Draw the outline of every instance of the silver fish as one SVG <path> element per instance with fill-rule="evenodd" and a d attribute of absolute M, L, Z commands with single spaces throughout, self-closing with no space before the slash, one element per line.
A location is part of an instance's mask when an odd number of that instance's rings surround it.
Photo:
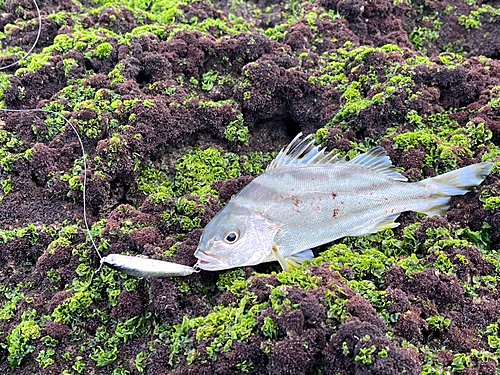
<path fill-rule="evenodd" d="M 101 259 L 101 264 L 104 264 L 111 268 L 136 277 L 158 277 L 181 276 L 188 276 L 197 271 L 196 268 L 170 262 L 146 258 L 122 255 L 120 254 L 110 254 Z"/>
<path fill-rule="evenodd" d="M 195 255 L 198 259 L 197 267 L 206 270 L 218 270 L 253 265 L 278 260 L 284 270 L 298 266 L 305 260 L 313 257 L 310 249 L 342 237 L 364 235 L 399 226 L 395 221 L 403 211 L 414 211 L 429 215 L 444 214 L 449 207 L 450 196 L 462 195 L 481 183 L 492 170 L 493 164 L 486 162 L 472 165 L 415 183 L 408 183 L 406 178 L 396 170 L 383 148 L 377 147 L 349 161 L 344 160 L 315 146 L 310 136 L 302 138 L 300 133 L 277 157 L 262 174 L 240 191 L 207 225 L 202 235 Z"/>

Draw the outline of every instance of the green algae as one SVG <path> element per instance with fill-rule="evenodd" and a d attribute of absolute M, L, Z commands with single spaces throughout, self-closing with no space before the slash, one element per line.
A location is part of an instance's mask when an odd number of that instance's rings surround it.
<path fill-rule="evenodd" d="M 236 120 L 232 121 L 225 129 L 225 135 L 228 140 L 232 142 L 238 142 L 244 144 L 249 141 L 248 127 L 244 125 L 243 115 L 239 114 Z"/>
<path fill-rule="evenodd" d="M 277 278 L 283 286 L 296 286 L 300 288 L 305 290 L 316 289 L 321 278 L 320 277 L 312 276 L 307 272 L 301 269 L 292 269 L 288 272 L 281 272 L 276 274 Z"/>
<path fill-rule="evenodd" d="M 40 368 L 44 369 L 54 364 L 56 362 L 51 357 L 55 354 L 55 350 L 53 348 L 49 348 L 46 350 L 41 350 L 38 355 L 36 359 L 36 360 L 39 364 Z"/>
<path fill-rule="evenodd" d="M 489 252 L 488 227 L 476 233 L 467 228 L 454 231 L 445 229 L 427 230 L 425 242 L 417 240 L 415 234 L 420 227 L 418 222 L 405 228 L 403 237 L 396 237 L 391 230 L 360 238 L 344 240 L 328 249 L 303 269 L 276 275 L 281 285 L 277 287 L 268 286 L 272 296 L 267 304 L 257 304 L 248 290 L 252 281 L 246 279 L 241 269 L 221 274 L 215 283 L 217 289 L 245 298 L 245 302 L 227 307 L 218 306 L 205 316 L 188 318 L 163 335 L 172 349 L 171 364 L 176 365 L 182 358 L 195 364 L 201 355 L 194 349 L 200 341 L 210 343 L 206 352 L 214 360 L 222 353 L 231 350 L 235 340 L 245 342 L 252 335 L 260 334 L 266 339 L 275 340 L 285 335 L 271 318 L 266 317 L 260 331 L 255 321 L 267 308 L 281 314 L 300 308 L 286 297 L 291 288 L 316 290 L 321 280 L 307 272 L 307 266 L 328 264 L 336 272 L 347 266 L 354 272 L 354 279 L 342 281 L 359 294 L 367 298 L 387 322 L 395 322 L 399 318 L 388 314 L 383 279 L 390 267 L 397 264 L 410 276 L 429 268 L 447 274 L 455 273 L 454 259 L 443 250 L 478 247 L 500 275 L 499 254 Z M 64 322 L 74 329 L 71 339 L 82 342 L 81 351 L 100 367 L 116 365 L 114 374 L 130 373 L 119 362 L 120 345 L 139 336 L 151 334 L 153 324 L 164 323 L 161 319 L 144 313 L 122 324 L 109 320 L 110 308 L 117 305 L 117 299 L 123 290 L 135 291 L 139 282 L 109 270 L 103 271 L 103 275 L 93 275 L 91 269 L 96 265 L 87 256 L 88 244 L 83 247 L 76 245 L 71 230 L 54 234 L 54 242 L 47 247 L 48 252 L 56 246 L 72 249 L 73 255 L 85 263 L 77 268 L 78 277 L 64 289 L 73 294 L 53 312 L 51 320 Z M 381 106 L 402 88 L 413 97 L 412 69 L 420 65 L 433 65 L 427 57 L 413 56 L 406 58 L 404 50 L 394 46 L 353 48 L 348 44 L 336 54 L 321 56 L 322 70 L 311 73 L 310 83 L 338 87 L 341 94 L 341 108 L 329 126 L 340 124 L 345 130 L 364 109 Z M 218 196 L 211 183 L 250 174 L 262 173 L 265 165 L 273 157 L 268 154 L 240 155 L 212 148 L 204 150 L 194 149 L 177 160 L 173 174 L 154 163 L 139 167 L 138 189 L 156 203 L 174 202 L 175 208 L 164 215 L 165 221 L 179 223 L 182 231 L 188 232 L 200 227 L 199 218 L 204 209 L 188 196 L 198 196 L 202 202 L 210 195 Z M 182 31 L 202 31 L 207 35 L 209 29 L 217 29 L 219 36 L 248 31 L 249 25 L 235 17 L 219 20 L 184 20 L 179 1 L 157 2 L 148 10 L 142 2 L 130 1 L 126 4 L 144 22 L 157 21 L 174 26 L 173 32 L 159 24 L 143 25 L 124 35 L 104 30 L 79 30 L 79 16 L 74 33 L 56 37 L 54 47 L 31 59 L 16 73 L 19 77 L 48 65 L 55 54 L 77 51 L 85 53 L 88 58 L 106 59 L 111 56 L 107 37 L 119 38 L 119 44 L 128 44 L 132 38 L 150 34 L 164 41 Z M 380 137 L 393 139 L 398 150 L 407 151 L 424 144 L 427 157 L 424 165 L 439 172 L 454 169 L 458 158 L 475 155 L 480 145 L 485 144 L 489 151 L 482 158 L 489 161 L 497 156 L 484 124 L 469 124 L 462 128 L 447 115 L 424 118 L 416 111 L 408 111 L 405 124 L 412 130 L 405 135 L 390 131 Z M 98 116 L 96 121 L 78 121 L 79 131 L 90 139 L 99 139 L 101 114 L 126 115 L 131 125 L 137 119 L 131 108 L 140 100 L 124 101 L 112 90 L 103 90 L 100 94 L 82 80 L 68 85 L 46 108 L 61 112 L 90 110 Z M 307 11 L 298 4 L 285 9 L 283 16 L 291 20 L 264 32 L 272 39 L 282 41 L 290 32 L 286 29 L 304 18 L 313 31 L 319 20 L 340 18 L 335 12 Z M 352 76 L 372 53 L 379 53 L 389 60 L 392 53 L 405 56 L 407 65 L 387 64 L 387 82 L 381 84 L 375 71 L 369 71 L 353 81 Z M 451 367 L 455 371 L 472 367 L 474 360 L 496 359 L 493 349 L 498 349 L 497 327 L 490 325 L 485 335 L 492 351 L 457 353 Z M 346 297 L 338 290 L 331 290 L 325 297 L 333 329 L 350 315 L 345 310 Z M 197 82 L 191 89 L 209 92 L 224 78 L 222 72 L 213 70 L 191 78 Z M 226 127 L 226 139 L 244 145 L 249 139 L 249 131 L 240 117 Z M 61 175 L 70 190 L 81 191 L 81 161 L 76 160 L 72 169 Z M 0 232 L 4 243 L 26 237 L 35 242 L 40 229 L 25 229 Z M 56 116 L 47 116 L 48 132 L 36 136 L 50 141 L 63 132 L 65 124 Z M 111 125 L 109 155 L 128 147 L 122 135 L 125 129 Z M 7 172 L 23 153 L 23 145 L 12 143 L 5 148 L 6 161 L 1 164 Z M 482 286 L 493 290 L 498 285 L 495 276 L 476 277 L 466 291 L 472 296 Z M 435 349 L 416 348 L 427 357 L 423 373 L 432 374 L 440 368 Z M 17 304 L 27 298 L 20 290 L 5 302 L 5 317 L 13 318 Z M 126 81 L 122 74 L 123 67 L 117 65 L 108 75 L 113 87 Z M 441 63 L 452 68 L 463 63 L 459 55 L 444 54 L 439 57 Z M 99 239 L 101 252 L 110 245 L 101 237 L 106 221 L 92 227 L 93 236 Z M 383 353 L 375 353 L 370 346 L 357 357 L 357 361 L 368 364 Z M 102 324 L 94 336 L 80 329 L 88 319 L 95 319 Z M 125 238 L 141 227 L 124 220 L 118 233 Z M 67 366 L 78 373 L 85 373 L 85 364 L 80 355 Z M 135 366 L 140 372 L 149 351 L 142 351 L 135 357 Z M 353 150 L 347 153 L 351 157 L 366 149 L 370 144 L 353 143 Z M 40 367 L 48 364 L 53 355 L 46 349 L 39 356 Z M 76 65 L 69 59 L 63 61 L 62 70 L 66 77 Z M 2 92 L 11 90 L 9 75 L 2 75 Z M 485 207 L 496 209 L 496 196 L 485 198 Z M 492 91 L 489 107 L 498 109 L 497 91 Z M 186 283 L 178 285 L 186 294 L 198 292 Z M 437 330 L 442 330 L 447 318 L 436 316 Z M 68 17 L 53 15 L 57 24 L 66 25 Z M 328 128 L 317 132 L 323 143 L 327 142 Z M 424 258 L 430 254 L 436 255 L 436 262 L 430 265 Z M 50 281 L 57 282 L 56 269 L 46 276 Z M 204 107 L 216 107 L 218 102 L 204 100 Z M 177 89 L 173 86 L 164 93 L 173 97 Z M 25 350 L 34 340 L 27 333 Z M 139 101 L 144 106 L 155 106 L 151 101 Z M 374 88 L 375 95 L 367 96 L 369 88 Z M 244 99 L 250 100 L 253 96 L 249 90 Z M 468 260 L 457 255 L 456 259 L 464 263 Z M 238 369 L 250 369 L 244 362 Z M 18 359 L 24 351 L 14 352 Z M 301 59 L 307 63 L 307 53 Z M 103 7 L 112 3 L 100 2 Z M 106 99 L 112 94 L 116 100 Z M 160 339 L 160 333 L 151 336 Z"/>
<path fill-rule="evenodd" d="M 444 317 L 439 315 L 435 315 L 428 318 L 426 320 L 429 325 L 430 330 L 440 331 L 444 331 L 448 329 L 451 323 L 450 319 Z"/>
<path fill-rule="evenodd" d="M 265 317 L 264 320 L 261 330 L 264 336 L 271 339 L 275 339 L 278 338 L 279 332 L 279 327 L 276 322 L 275 322 L 269 317 Z"/>
<path fill-rule="evenodd" d="M 149 196 L 164 197 L 168 197 L 174 195 L 172 188 L 172 182 L 169 174 L 163 171 L 153 168 L 149 163 L 142 171 L 137 181 L 138 190 Z"/>
<path fill-rule="evenodd" d="M 110 1 L 95 1 L 101 7 L 86 12 L 78 13 L 62 13 L 52 14 L 47 16 L 62 27 L 67 25 L 67 19 L 71 18 L 75 24 L 72 33 L 56 35 L 52 45 L 43 49 L 42 53 L 32 53 L 19 63 L 20 67 L 15 74 L 21 77 L 30 72 L 37 72 L 43 67 L 49 65 L 52 56 L 57 53 L 64 53 L 74 50 L 84 52 L 87 59 L 95 57 L 102 60 L 110 57 L 113 49 L 112 45 L 105 39 L 114 38 L 118 40 L 118 44 L 130 44 L 131 38 L 149 34 L 156 35 L 162 39 L 171 38 L 178 33 L 184 31 L 194 32 L 199 31 L 206 33 L 210 30 L 217 29 L 221 32 L 221 36 L 225 34 L 238 34 L 242 32 L 247 32 L 251 29 L 242 18 L 234 19 L 229 18 L 219 19 L 208 18 L 200 22 L 193 18 L 187 20 L 183 15 L 183 11 L 178 8 L 189 3 L 189 1 L 168 0 L 156 1 L 150 7 L 148 3 L 134 0 L 126 1 Z M 85 17 L 94 14 L 100 14 L 106 9 L 111 9 L 120 14 L 122 7 L 130 10 L 138 19 L 140 26 L 129 32 L 122 35 L 105 28 L 87 28 L 84 23 Z M 12 28 L 21 26 L 22 32 L 27 26 L 27 22 L 22 22 L 19 26 L 7 25 L 4 32 L 0 37 L 5 38 L 10 35 Z M 164 25 L 170 25 L 174 24 L 174 29 L 168 34 Z M 17 52 L 18 57 L 23 57 L 25 52 Z M 35 28 L 35 22 L 30 21 L 31 27 Z M 14 53 L 8 51 L 5 56 Z M 147 23 L 156 22 L 153 24 L 143 24 Z M 4 72 L 1 77 L 6 77 Z M 67 64 L 63 69 L 67 70 Z"/>
<path fill-rule="evenodd" d="M 105 42 L 103 43 L 98 45 L 93 54 L 95 56 L 99 59 L 102 60 L 108 58 L 111 54 L 113 50 L 112 44 Z M 84 55 L 86 56 L 85 57 L 89 59 L 92 57 L 92 54 L 88 53 Z"/>
<path fill-rule="evenodd" d="M 216 284 L 218 289 L 223 292 L 228 291 L 236 295 L 241 295 L 241 291 L 245 289 L 247 286 L 246 282 L 245 273 L 242 269 L 237 269 L 235 270 L 226 272 L 221 274 Z"/>
<path fill-rule="evenodd" d="M 22 77 L 29 72 L 37 72 L 43 67 L 49 65 L 52 55 L 58 53 L 65 53 L 73 49 L 80 51 L 89 51 L 89 58 L 93 54 L 105 58 L 109 50 L 108 43 L 105 41 L 107 37 L 118 37 L 118 35 L 106 29 L 102 29 L 89 31 L 89 30 L 80 29 L 69 35 L 65 34 L 58 35 L 54 39 L 54 44 L 48 47 L 44 48 L 40 54 L 33 53 L 19 63 L 20 67 L 14 75 Z M 99 52 L 91 49 L 95 46 L 103 46 Z"/>
<path fill-rule="evenodd" d="M 28 159 L 29 156 L 26 153 L 26 148 L 21 140 L 18 139 L 18 135 L 13 132 L 8 132 L 0 128 L 0 165 L 5 172 L 11 172 L 13 168 L 13 164 L 20 159 Z"/>
<path fill-rule="evenodd" d="M 22 315 L 22 322 L 15 328 L 12 331 L 6 338 L 6 344 L 1 344 L 3 348 L 9 352 L 7 359 L 10 363 L 11 369 L 21 364 L 24 357 L 35 350 L 35 346 L 30 341 L 38 338 L 41 332 L 41 328 L 38 323 L 37 314 L 36 310 L 27 310 Z"/>
<path fill-rule="evenodd" d="M 424 54 L 427 54 L 427 50 L 426 46 L 434 44 L 438 40 L 439 36 L 439 32 L 436 28 L 430 29 L 431 28 L 416 26 L 412 31 L 409 36 L 410 43 L 412 43 L 416 50 L 420 51 Z"/>
<path fill-rule="evenodd" d="M 495 86 L 495 87 L 491 89 L 490 94 L 491 98 L 487 105 L 496 110 L 500 109 L 500 86 Z"/>
<path fill-rule="evenodd" d="M 496 209 L 500 207 L 500 197 L 489 197 L 485 199 L 484 206 L 485 210 L 492 211 L 496 211 Z"/>
<path fill-rule="evenodd" d="M 422 146 L 427 150 L 426 155 L 424 160 L 423 167 L 428 167 L 433 169 L 438 173 L 448 172 L 457 168 L 457 157 L 464 156 L 472 156 L 473 150 L 484 147 L 492 137 L 491 131 L 486 129 L 484 123 L 477 124 L 470 122 L 463 129 L 454 121 L 450 120 L 448 115 L 435 115 L 431 116 L 425 121 L 414 112 L 407 115 L 410 123 L 416 125 L 416 130 L 412 132 L 405 132 L 394 137 L 394 148 L 407 151 L 411 148 L 415 148 Z"/>
<path fill-rule="evenodd" d="M 360 354 L 359 354 L 355 357 L 355 361 L 358 361 L 366 365 L 367 364 L 372 364 L 373 362 L 372 356 L 375 352 L 376 350 L 376 346 L 374 345 L 367 348 L 361 348 L 360 350 Z"/>
<path fill-rule="evenodd" d="M 186 194 L 192 194 L 203 198 L 209 193 L 217 196 L 217 192 L 211 188 L 211 184 L 216 181 L 225 180 L 239 177 L 241 170 L 239 163 L 239 157 L 233 153 L 223 153 L 220 149 L 209 148 L 202 151 L 194 151 L 183 156 L 177 161 L 175 168 L 175 175 L 172 182 L 173 188 L 178 196 Z"/>
<path fill-rule="evenodd" d="M 12 76 L 12 75 L 3 73 L 5 74 L 3 74 L 0 75 L 0 99 L 2 102 L 3 105 L 3 100 L 5 96 L 5 92 L 10 90 L 11 88 L 11 84 L 9 80 Z M 3 106 L 0 108 L 4 108 L 4 104 Z"/>
<path fill-rule="evenodd" d="M 140 316 L 136 316 L 124 322 L 116 324 L 114 335 L 104 335 L 105 338 L 99 341 L 104 343 L 102 345 L 98 345 L 94 348 L 93 353 L 90 358 L 97 362 L 96 363 L 97 367 L 103 367 L 113 362 L 117 359 L 118 347 L 119 344 L 144 335 L 150 331 L 152 322 L 152 313 L 147 313 Z"/>
<path fill-rule="evenodd" d="M 317 79 L 320 84 L 327 86 L 334 85 L 338 88 L 341 94 L 341 106 L 338 112 L 326 126 L 330 127 L 338 123 L 346 127 L 349 121 L 359 114 L 363 110 L 371 106 L 381 106 L 397 92 L 402 90 L 410 95 L 415 94 L 412 89 L 415 85 L 411 76 L 411 71 L 422 62 L 415 63 L 414 59 L 408 59 L 408 64 L 402 66 L 397 63 L 389 63 L 384 83 L 380 83 L 378 75 L 371 66 L 367 72 L 359 75 L 356 81 L 348 78 L 359 69 L 370 54 L 382 54 L 390 58 L 391 54 L 397 53 L 404 56 L 404 51 L 392 44 L 377 48 L 362 46 L 357 48 L 347 45 L 343 48 L 339 48 L 336 52 L 322 55 L 319 65 L 323 68 L 314 77 L 310 77 L 314 83 Z M 370 96 L 366 95 L 370 91 Z"/>
<path fill-rule="evenodd" d="M 210 345 L 206 347 L 206 353 L 212 361 L 217 359 L 217 354 L 229 351 L 234 341 L 244 342 L 250 337 L 257 324 L 255 317 L 259 315 L 267 304 L 253 304 L 249 307 L 246 305 L 255 301 L 255 297 L 246 294 L 235 307 L 216 307 L 213 312 L 204 317 L 200 317 L 188 320 L 185 316 L 182 324 L 175 326 L 175 330 L 172 336 L 171 347 L 170 364 L 174 365 L 178 362 L 177 355 L 184 353 L 186 354 L 192 339 L 186 339 L 188 332 L 196 330 L 195 338 L 198 342 L 207 340 L 212 338 Z M 196 359 L 196 353 L 190 355 L 190 363 Z"/>
<path fill-rule="evenodd" d="M 0 288 L 6 300 L 4 305 L 0 312 L 0 320 L 9 320 L 15 315 L 16 311 L 17 303 L 25 299 L 25 294 L 21 290 L 25 285 L 21 283 L 14 288 L 2 285 Z"/>
<path fill-rule="evenodd" d="M 253 175 L 263 172 L 263 164 L 271 160 L 272 156 L 268 154 L 258 153 L 251 153 L 250 156 L 239 156 L 235 153 L 227 152 L 212 147 L 204 150 L 194 150 L 186 154 L 177 160 L 175 167 L 175 173 L 171 180 L 171 186 L 174 196 L 179 196 L 190 194 L 198 196 L 203 202 L 208 194 L 218 197 L 217 191 L 211 188 L 212 183 L 216 181 L 224 181 L 231 178 L 237 178 L 245 173 Z"/>
<path fill-rule="evenodd" d="M 317 288 L 321 278 L 310 276 L 308 269 L 311 265 L 322 265 L 329 262 L 331 270 L 340 270 L 345 266 L 354 271 L 354 279 L 342 281 L 358 293 L 368 299 L 387 322 L 396 322 L 399 316 L 387 313 L 388 304 L 383 286 L 383 278 L 390 267 L 398 263 L 410 276 L 426 269 L 435 269 L 441 272 L 445 271 L 441 262 L 428 263 L 422 258 L 414 258 L 421 266 L 408 262 L 408 258 L 403 258 L 386 255 L 379 250 L 384 242 L 384 250 L 389 254 L 400 253 L 402 248 L 413 249 L 421 245 L 414 242 L 414 235 L 407 233 L 404 241 L 398 240 L 391 242 L 395 238 L 391 229 L 379 233 L 356 239 L 345 239 L 342 244 L 335 245 L 321 253 L 315 260 L 306 262 L 305 267 L 276 275 L 280 282 L 279 286 L 271 288 L 269 302 L 257 305 L 251 316 L 244 314 L 248 320 L 240 332 L 245 332 L 244 337 L 251 332 L 255 335 L 253 320 L 270 307 L 280 315 L 298 308 L 298 304 L 293 306 L 287 297 L 289 287 L 295 287 L 306 290 Z M 198 358 L 189 351 L 193 341 L 181 341 L 181 337 L 192 337 L 198 341 L 217 336 L 216 344 L 212 344 L 207 353 L 214 361 L 217 352 L 227 350 L 233 340 L 221 335 L 227 320 L 226 315 L 231 314 L 239 308 L 242 313 L 246 311 L 241 303 L 230 308 L 216 307 L 212 313 L 203 318 L 199 317 L 189 320 L 185 319 L 182 324 L 175 327 L 171 365 L 179 362 L 174 358 L 191 353 L 191 362 Z M 447 228 L 429 229 L 427 231 L 427 239 L 423 244 L 425 251 L 421 256 L 452 246 L 476 246 L 464 239 L 456 238 Z M 225 273 L 220 285 L 224 285 L 223 289 L 252 300 L 252 294 L 248 294 L 248 289 L 251 285 L 252 278 L 244 282 L 242 271 L 236 270 Z M 329 307 L 328 316 L 340 324 L 348 315 L 345 310 L 346 296 L 339 290 L 328 290 L 326 298 Z M 265 322 L 260 331 L 266 338 L 275 338 L 280 334 L 275 322 L 269 318 L 264 318 Z M 428 317 L 430 328 L 442 331 L 449 327 L 450 319 L 440 316 Z M 481 243 L 481 235 L 470 231 L 460 233 L 462 238 L 475 238 L 475 243 Z M 409 232 L 414 233 L 420 226 L 415 225 Z M 195 337 L 188 332 L 197 332 Z M 359 248 L 366 248 L 360 253 Z M 238 320 L 236 327 L 240 328 Z M 265 278 L 270 276 L 258 275 Z"/>
<path fill-rule="evenodd" d="M 178 9 L 178 7 L 189 3 L 188 1 L 166 0 L 155 1 L 154 3 L 150 3 L 138 0 L 122 0 L 118 1 L 106 0 L 98 0 L 93 1 L 103 8 L 94 11 L 98 13 L 105 7 L 114 6 L 124 6 L 137 12 L 137 10 L 142 10 L 144 13 L 150 20 L 169 25 L 174 22 L 177 17 L 182 16 L 182 11 Z"/>
<path fill-rule="evenodd" d="M 296 308 L 287 298 L 287 286 L 293 286 L 306 290 L 317 288 L 318 282 L 322 279 L 317 277 L 311 277 L 308 272 L 308 266 L 329 263 L 331 268 L 337 270 L 347 267 L 354 271 L 354 279 L 344 281 L 347 285 L 368 299 L 386 321 L 390 322 L 397 318 L 386 313 L 387 303 L 383 286 L 383 278 L 388 269 L 394 264 L 398 264 L 406 270 L 410 275 L 428 268 L 440 270 L 442 266 L 438 263 L 428 264 L 420 259 L 421 267 L 417 267 L 397 257 L 388 256 L 377 250 L 365 250 L 361 253 L 345 244 L 338 244 L 320 254 L 315 260 L 307 262 L 304 268 L 285 273 L 276 274 L 281 285 L 272 289 L 269 304 L 260 305 L 262 312 L 271 307 L 280 314 Z M 444 228 L 437 230 L 431 228 L 426 231 L 428 237 L 424 246 L 428 253 L 450 246 L 474 246 L 470 242 L 454 238 L 450 231 Z M 176 327 L 176 332 L 183 331 L 185 336 L 190 330 L 194 332 L 196 327 L 204 327 L 200 333 L 200 328 L 196 331 L 198 340 L 212 335 L 217 324 L 211 322 L 219 322 L 221 318 L 213 314 L 220 311 L 216 309 L 207 320 L 197 318 Z M 395 236 L 390 229 L 386 231 L 358 239 L 347 239 L 343 242 L 353 245 L 356 240 L 359 247 L 369 248 L 376 246 L 380 248 L 381 244 L 381 236 L 385 239 L 384 243 L 386 251 L 390 254 L 397 252 L 389 247 L 397 246 L 399 251 L 404 246 L 399 241 L 387 246 L 388 241 Z M 330 306 L 328 317 L 336 318 L 339 323 L 345 320 L 346 314 L 344 307 L 346 297 L 340 292 L 333 290 L 327 296 Z M 234 291 L 238 295 L 248 295 L 243 283 L 241 270 L 226 272 L 224 279 L 224 290 Z M 271 320 L 267 319 L 261 331 L 265 337 L 277 337 L 278 333 L 275 323 Z M 440 330 L 445 329 L 450 324 L 448 319 L 436 316 L 429 319 L 430 324 Z M 415 247 L 413 235 L 406 234 L 407 247 Z M 225 345 L 217 343 L 218 348 L 226 347 L 228 340 Z M 230 278 L 232 278 L 232 287 L 227 285 Z M 182 350 L 178 348 L 175 353 L 181 354 Z M 414 226 L 413 233 L 417 230 L 419 226 Z M 228 310 L 219 310 L 228 315 Z M 251 278 L 247 283 L 248 288 L 251 284 Z M 267 277 L 260 274 L 259 277 Z"/>
<path fill-rule="evenodd" d="M 477 29 L 482 25 L 482 21 L 486 20 L 490 23 L 498 22 L 500 19 L 500 9 L 496 9 L 489 5 L 483 5 L 475 10 L 471 10 L 468 15 L 460 15 L 458 18 L 458 23 L 463 26 L 467 29 Z"/>

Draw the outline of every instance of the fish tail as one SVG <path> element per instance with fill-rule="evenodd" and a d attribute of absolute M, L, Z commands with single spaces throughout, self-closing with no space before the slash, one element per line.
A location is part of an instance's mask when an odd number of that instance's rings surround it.
<path fill-rule="evenodd" d="M 475 164 L 453 171 L 428 179 L 418 182 L 426 188 L 431 190 L 432 194 L 428 201 L 428 206 L 417 211 L 430 215 L 435 215 L 437 214 L 444 215 L 449 208 L 451 196 L 459 195 L 463 195 L 481 183 L 491 171 L 494 163 L 486 162 Z"/>

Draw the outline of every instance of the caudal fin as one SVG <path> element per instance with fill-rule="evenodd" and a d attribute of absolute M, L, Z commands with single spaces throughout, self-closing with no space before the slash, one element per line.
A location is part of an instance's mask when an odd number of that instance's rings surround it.
<path fill-rule="evenodd" d="M 434 215 L 439 214 L 444 215 L 449 208 L 449 203 L 452 196 L 465 194 L 476 186 L 480 184 L 491 171 L 493 167 L 493 163 L 489 162 L 482 162 L 434 177 L 420 182 L 424 187 L 434 192 L 433 196 L 429 200 L 429 205 L 420 211 L 428 215 Z"/>

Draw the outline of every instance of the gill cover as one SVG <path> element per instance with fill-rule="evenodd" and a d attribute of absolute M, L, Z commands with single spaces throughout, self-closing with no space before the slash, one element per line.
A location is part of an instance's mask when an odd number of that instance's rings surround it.
<path fill-rule="evenodd" d="M 205 228 L 194 256 L 199 259 L 197 266 L 204 270 L 220 270 L 238 267 L 254 265 L 262 263 L 271 252 L 279 226 L 247 208 L 239 205 L 231 201 Z"/>

